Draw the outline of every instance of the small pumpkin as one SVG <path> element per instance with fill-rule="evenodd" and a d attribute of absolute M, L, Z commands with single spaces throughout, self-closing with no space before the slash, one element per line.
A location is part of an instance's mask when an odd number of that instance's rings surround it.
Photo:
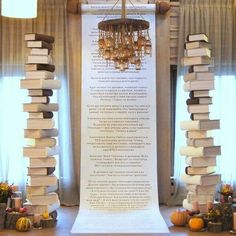
<path fill-rule="evenodd" d="M 201 231 L 204 227 L 204 220 L 202 218 L 198 217 L 193 217 L 189 220 L 188 224 L 190 228 L 191 231 Z"/>
<path fill-rule="evenodd" d="M 31 230 L 32 224 L 31 220 L 29 218 L 25 217 L 21 217 L 17 220 L 16 225 L 16 230 L 22 232 L 27 232 L 27 231 Z"/>
<path fill-rule="evenodd" d="M 170 217 L 171 222 L 176 226 L 183 226 L 187 224 L 188 218 L 188 214 L 186 214 L 186 211 L 182 211 L 178 209 L 179 210 L 175 210 L 174 213 L 173 211 Z"/>

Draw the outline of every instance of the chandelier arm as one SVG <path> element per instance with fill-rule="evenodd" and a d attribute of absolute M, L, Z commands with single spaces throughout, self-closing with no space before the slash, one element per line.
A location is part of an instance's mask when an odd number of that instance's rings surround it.
<path fill-rule="evenodd" d="M 104 21 L 108 15 L 109 12 L 112 11 L 117 4 L 120 0 L 117 0 L 114 5 L 113 5 L 111 9 L 107 10 L 103 19 L 101 20 Z"/>
<path fill-rule="evenodd" d="M 143 16 L 141 14 L 137 13 L 138 11 L 138 9 L 136 8 L 131 0 L 129 0 L 129 1 L 134 9 L 137 11 L 136 14 L 137 15 L 138 15 L 144 20 L 145 20 Z"/>

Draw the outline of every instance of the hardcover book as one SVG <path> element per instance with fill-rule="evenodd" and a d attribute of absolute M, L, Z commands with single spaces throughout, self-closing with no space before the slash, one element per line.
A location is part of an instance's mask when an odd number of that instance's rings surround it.
<path fill-rule="evenodd" d="M 198 147 L 186 146 L 180 148 L 180 155 L 187 156 L 197 157 L 201 157 L 214 156 L 221 155 L 221 147 L 219 146 L 201 147 Z"/>
<path fill-rule="evenodd" d="M 25 41 L 34 41 L 39 40 L 44 41 L 48 43 L 54 43 L 54 37 L 52 36 L 47 35 L 43 34 L 33 33 L 26 33 L 25 36 Z"/>
<path fill-rule="evenodd" d="M 189 156 L 185 158 L 185 163 L 190 166 L 194 167 L 211 166 L 216 166 L 216 158 L 215 156 L 205 157 L 189 157 Z"/>

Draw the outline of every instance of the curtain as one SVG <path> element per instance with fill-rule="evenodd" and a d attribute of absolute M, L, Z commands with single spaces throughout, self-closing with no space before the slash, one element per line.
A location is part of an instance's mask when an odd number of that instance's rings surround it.
<path fill-rule="evenodd" d="M 213 105 L 211 105 L 211 119 L 220 119 L 221 129 L 213 132 L 215 139 L 215 145 L 221 145 L 222 153 L 217 159 L 218 172 L 222 174 L 222 181 L 236 180 L 236 168 L 231 164 L 234 160 L 232 155 L 235 151 L 234 147 L 236 143 L 233 135 L 236 130 L 235 122 L 232 121 L 236 119 L 236 110 L 232 102 L 236 95 L 236 91 L 235 87 L 236 79 L 233 75 L 235 71 L 236 62 L 235 58 L 236 52 L 235 43 L 235 15 L 236 11 L 234 5 L 234 0 L 180 0 L 180 15 L 178 55 L 178 73 L 176 93 L 176 109 L 175 132 L 174 168 L 174 176 L 176 185 L 174 196 L 170 199 L 169 204 L 181 204 L 186 195 L 184 185 L 180 180 L 180 175 L 184 173 L 185 163 L 185 157 L 179 155 L 179 147 L 186 145 L 185 132 L 180 130 L 180 121 L 185 120 L 189 120 L 189 116 L 185 102 L 189 94 L 183 91 L 183 76 L 186 72 L 186 68 L 181 67 L 181 59 L 184 54 L 184 43 L 188 34 L 199 33 L 201 32 L 206 34 L 212 44 L 212 52 L 214 61 L 215 85 L 215 90 L 210 93 L 213 98 Z M 230 93 L 230 99 L 228 99 Z"/>
<path fill-rule="evenodd" d="M 1 75 L 0 80 L 1 108 L 5 106 L 5 111 L 1 110 L 0 117 L 0 126 L 5 128 L 1 129 L 0 142 L 0 181 L 8 180 L 17 183 L 25 184 L 26 177 L 25 170 L 27 165 L 23 163 L 25 159 L 22 156 L 23 125 L 18 126 L 12 124 L 20 124 L 24 123 L 24 119 L 21 114 L 23 108 L 19 108 L 24 100 L 24 96 L 19 90 L 19 81 L 24 75 L 24 65 L 28 52 L 24 40 L 24 34 L 31 32 L 53 35 L 55 38 L 53 53 L 53 61 L 56 67 L 55 75 L 62 83 L 62 89 L 57 92 L 57 100 L 60 106 L 58 117 L 60 156 L 59 157 L 59 171 L 60 199 L 62 204 L 71 205 L 78 204 L 78 179 L 76 178 L 77 166 L 73 165 L 74 159 L 71 142 L 70 101 L 70 92 L 68 72 L 69 70 L 68 63 L 70 56 L 68 52 L 68 41 L 66 5 L 66 0 L 38 0 L 38 17 L 35 19 L 16 19 L 0 17 L 0 57 Z M 15 174 L 14 166 L 17 166 L 19 174 Z"/>

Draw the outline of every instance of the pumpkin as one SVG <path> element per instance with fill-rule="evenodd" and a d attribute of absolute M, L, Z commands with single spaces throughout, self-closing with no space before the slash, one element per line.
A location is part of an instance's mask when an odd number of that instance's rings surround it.
<path fill-rule="evenodd" d="M 183 226 L 187 224 L 188 218 L 188 213 L 187 215 L 186 211 L 182 211 L 178 209 L 179 210 L 175 210 L 174 213 L 173 211 L 170 217 L 170 221 L 176 226 Z"/>
<path fill-rule="evenodd" d="M 30 230 L 32 226 L 32 223 L 30 219 L 26 217 L 21 217 L 17 220 L 16 225 L 16 230 L 22 232 L 26 232 Z"/>
<path fill-rule="evenodd" d="M 190 228 L 191 231 L 201 231 L 204 227 L 204 220 L 202 218 L 198 217 L 193 217 L 189 220 L 188 224 Z"/>

